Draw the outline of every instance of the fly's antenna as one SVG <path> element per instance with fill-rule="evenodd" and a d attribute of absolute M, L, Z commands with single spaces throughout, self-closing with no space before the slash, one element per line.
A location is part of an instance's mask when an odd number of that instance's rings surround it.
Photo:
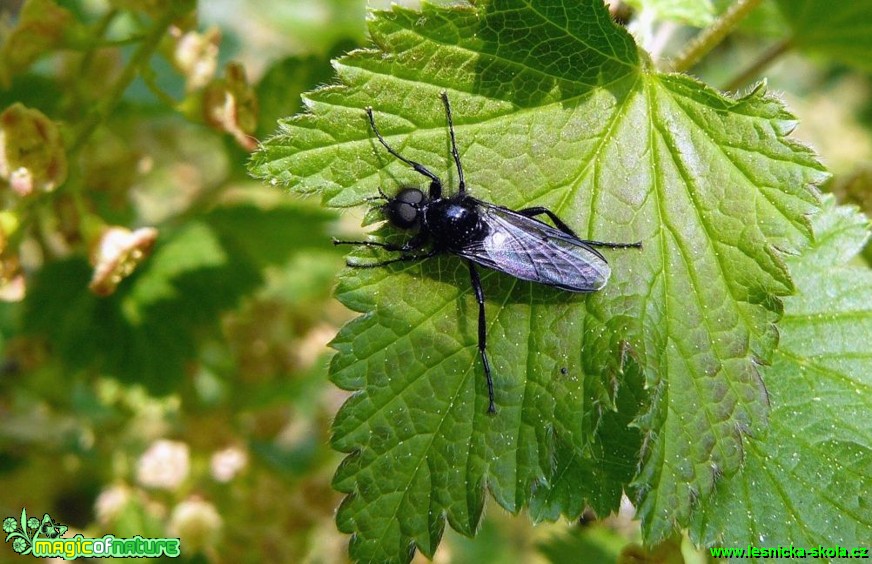
<path fill-rule="evenodd" d="M 462 167 L 458 151 L 456 146 L 456 142 L 451 109 L 450 103 L 448 97 L 447 92 L 443 90 L 440 95 L 443 101 L 445 108 L 449 130 L 452 155 L 456 165 L 458 176 L 459 194 L 465 194 L 465 181 Z"/>
<path fill-rule="evenodd" d="M 401 155 L 390 146 L 382 136 L 375 123 L 372 107 L 366 107 L 365 109 L 372 129 L 379 141 L 391 155 L 410 166 L 416 171 L 429 179 L 433 182 L 441 186 L 441 183 L 438 177 L 421 164 L 406 158 Z"/>

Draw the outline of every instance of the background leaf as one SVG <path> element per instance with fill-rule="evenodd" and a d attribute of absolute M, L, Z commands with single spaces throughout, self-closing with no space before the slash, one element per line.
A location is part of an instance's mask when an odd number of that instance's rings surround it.
<path fill-rule="evenodd" d="M 715 6 L 711 0 L 629 0 L 628 4 L 639 10 L 646 10 L 655 20 L 680 22 L 699 27 L 707 25 L 713 21 L 716 14 Z"/>
<path fill-rule="evenodd" d="M 349 494 L 337 515 L 340 528 L 353 534 L 351 552 L 356 559 L 409 559 L 414 546 L 431 556 L 443 532 L 443 515 L 460 533 L 474 534 L 480 517 L 485 485 L 503 507 L 516 512 L 535 496 L 539 517 L 575 516 L 592 500 L 603 511 L 616 507 L 620 483 L 633 472 L 627 453 L 614 447 L 627 433 L 605 416 L 628 393 L 623 425 L 644 410 L 638 420 L 644 464 L 636 481 L 647 540 L 658 540 L 689 519 L 694 503 L 708 495 L 718 475 L 736 472 L 742 460 L 744 434 L 764 428 L 768 402 L 756 366 L 771 354 L 780 304 L 775 297 L 794 289 L 779 251 L 797 251 L 810 235 L 805 216 L 816 209 L 816 196 L 807 187 L 827 177 L 809 149 L 787 139 L 795 121 L 762 87 L 739 100 L 727 98 L 688 77 L 656 74 L 641 64 L 629 35 L 611 23 L 603 4 L 592 0 L 566 9 L 547 2 L 494 2 L 480 9 L 422 6 L 421 13 L 400 8 L 374 14 L 369 30 L 380 50 L 354 52 L 335 65 L 343 84 L 308 94 L 310 113 L 289 119 L 253 158 L 252 172 L 275 183 L 288 183 L 300 194 L 319 190 L 328 206 L 356 206 L 380 186 L 421 185 L 421 178 L 377 148 L 361 108 L 372 104 L 381 130 L 394 147 L 452 181 L 444 117 L 437 93 L 446 88 L 454 108 L 457 138 L 473 195 L 511 207 L 548 205 L 587 239 L 645 242 L 644 252 L 609 252 L 614 274 L 608 288 L 589 297 L 568 295 L 489 272 L 483 277 L 497 394 L 498 416 L 486 417 L 486 391 L 476 351 L 475 306 L 464 265 L 452 257 L 383 269 L 349 271 L 342 277 L 337 296 L 350 308 L 365 314 L 339 332 L 331 374 L 338 386 L 355 392 L 334 423 L 334 447 L 350 454 L 336 474 L 335 487 Z M 578 496 L 578 484 L 605 483 L 612 493 L 593 500 Z M 616 463 L 602 475 L 593 468 L 609 459 Z"/>
<path fill-rule="evenodd" d="M 872 69 L 872 3 L 866 1 L 833 3 L 822 0 L 777 0 L 784 18 L 791 30 L 790 42 L 801 50 L 867 70 Z"/>
<path fill-rule="evenodd" d="M 278 119 L 297 113 L 301 108 L 300 95 L 313 86 L 329 83 L 333 76 L 333 71 L 329 63 L 334 58 L 357 47 L 357 41 L 346 39 L 337 42 L 327 55 L 291 56 L 275 63 L 269 68 L 256 87 L 259 105 L 258 124 L 258 136 L 265 136 L 272 132 Z"/>
<path fill-rule="evenodd" d="M 164 234 L 150 258 L 133 278 L 122 283 L 117 293 L 105 299 L 83 291 L 91 276 L 91 267 L 82 258 L 48 263 L 35 279 L 25 302 L 24 331 L 48 339 L 56 356 L 77 370 L 97 365 L 107 373 L 123 381 L 140 383 L 154 393 L 164 394 L 179 387 L 185 380 L 188 363 L 195 357 L 199 341 L 217 330 L 221 314 L 262 283 L 261 271 L 266 265 L 283 263 L 296 253 L 319 248 L 334 253 L 325 236 L 325 224 L 333 219 L 332 214 L 299 204 L 285 205 L 269 209 L 248 205 L 215 208 L 200 221 L 187 223 L 184 227 Z"/>
<path fill-rule="evenodd" d="M 797 295 L 785 300 L 784 316 L 780 324 L 781 340 L 771 365 L 762 371 L 772 406 L 769 431 L 765 438 L 748 443 L 743 471 L 720 484 L 709 505 L 696 517 L 693 531 L 699 542 L 724 546 L 743 546 L 847 547 L 864 546 L 872 536 L 872 419 L 872 355 L 868 349 L 872 338 L 872 273 L 868 268 L 848 264 L 869 238 L 869 220 L 851 207 L 838 207 L 830 196 L 824 213 L 814 219 L 816 239 L 813 249 L 788 261 L 797 286 Z M 730 508 L 755 506 L 756 510 L 750 515 Z"/>

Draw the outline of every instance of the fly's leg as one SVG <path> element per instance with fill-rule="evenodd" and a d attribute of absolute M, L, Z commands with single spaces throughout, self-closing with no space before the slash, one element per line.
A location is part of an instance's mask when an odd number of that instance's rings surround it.
<path fill-rule="evenodd" d="M 430 179 L 429 196 L 431 200 L 441 198 L 442 190 L 441 180 L 432 172 L 421 164 L 406 158 L 401 155 L 390 146 L 381 134 L 375 123 L 372 107 L 365 108 L 371 127 L 376 136 L 379 141 L 391 155 L 410 166 L 418 173 Z"/>
<path fill-rule="evenodd" d="M 621 249 L 626 248 L 635 248 L 642 249 L 642 243 L 641 241 L 633 243 L 621 243 L 607 242 L 588 240 L 582 240 L 580 241 L 590 246 Z"/>
<path fill-rule="evenodd" d="M 384 248 L 386 250 L 403 252 L 414 251 L 423 247 L 426 242 L 426 237 L 419 233 L 402 245 L 397 245 L 389 243 L 385 243 L 370 241 L 350 241 L 333 239 L 333 245 L 358 245 L 363 246 Z"/>
<path fill-rule="evenodd" d="M 490 366 L 486 351 L 486 342 L 487 332 L 483 291 L 478 273 L 473 263 L 468 261 L 469 268 L 472 286 L 479 306 L 478 325 L 478 348 L 482 362 L 487 382 L 489 402 L 488 409 L 488 413 L 492 414 L 496 413 L 494 394 L 494 388 Z"/>
<path fill-rule="evenodd" d="M 453 124 L 452 113 L 450 103 L 446 91 L 442 91 L 441 95 L 445 108 L 450 136 L 452 157 L 455 163 L 458 175 L 458 190 L 461 195 L 466 191 L 464 175 L 458 151 L 456 145 L 455 134 Z"/>
<path fill-rule="evenodd" d="M 622 243 L 606 242 L 580 239 L 573 230 L 566 225 L 558 216 L 548 209 L 540 206 L 541 207 L 532 207 L 523 209 L 515 212 L 530 218 L 543 214 L 547 215 L 559 230 L 571 236 L 588 245 L 593 246 L 611 248 L 642 248 L 642 242 L 630 243 Z"/>
<path fill-rule="evenodd" d="M 407 261 L 422 260 L 436 256 L 440 252 L 437 248 L 426 253 L 418 255 L 403 255 L 394 258 L 372 263 L 362 263 L 346 262 L 346 266 L 353 268 L 376 268 L 381 267 L 395 263 Z"/>
<path fill-rule="evenodd" d="M 333 239 L 333 245 L 357 245 L 382 248 L 389 251 L 401 252 L 405 253 L 421 249 L 427 243 L 427 237 L 419 233 L 413 237 L 403 245 L 399 245 L 370 241 L 348 241 Z M 413 255 L 405 254 L 399 257 L 373 263 L 360 264 L 346 261 L 346 264 L 351 267 L 366 268 L 385 266 L 396 262 L 422 259 L 432 257 L 439 252 L 434 250 L 422 255 Z"/>
<path fill-rule="evenodd" d="M 333 245 L 354 245 L 383 248 L 389 251 L 403 251 L 414 250 L 420 247 L 411 247 L 407 248 L 408 243 L 404 245 L 399 245 L 370 241 L 350 241 L 333 239 Z"/>
<path fill-rule="evenodd" d="M 547 208 L 540 206 L 522 209 L 515 212 L 528 217 L 532 218 L 536 216 L 544 214 L 548 216 L 558 229 L 571 236 L 577 239 L 579 238 L 574 231 L 567 225 L 553 212 Z"/>

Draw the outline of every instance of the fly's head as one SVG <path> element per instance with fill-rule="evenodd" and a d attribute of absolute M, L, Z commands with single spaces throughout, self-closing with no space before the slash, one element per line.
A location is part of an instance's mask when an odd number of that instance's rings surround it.
<path fill-rule="evenodd" d="M 401 229 L 412 229 L 420 226 L 423 217 L 424 211 L 428 203 L 428 199 L 424 192 L 417 188 L 402 188 L 394 198 L 386 198 L 387 202 L 383 207 L 384 213 L 387 220 L 394 226 Z"/>

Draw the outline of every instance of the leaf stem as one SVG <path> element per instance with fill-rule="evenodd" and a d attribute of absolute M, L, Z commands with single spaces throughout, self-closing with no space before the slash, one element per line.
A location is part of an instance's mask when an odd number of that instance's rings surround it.
<path fill-rule="evenodd" d="M 737 90 L 760 75 L 765 68 L 793 47 L 792 39 L 787 38 L 773 45 L 760 56 L 749 66 L 743 70 L 729 81 L 723 89 L 729 91 Z"/>
<path fill-rule="evenodd" d="M 673 70 L 679 72 L 687 71 L 726 37 L 741 20 L 760 4 L 762 0 L 737 0 L 731 7 L 710 26 L 698 34 L 679 55 L 672 65 Z"/>

